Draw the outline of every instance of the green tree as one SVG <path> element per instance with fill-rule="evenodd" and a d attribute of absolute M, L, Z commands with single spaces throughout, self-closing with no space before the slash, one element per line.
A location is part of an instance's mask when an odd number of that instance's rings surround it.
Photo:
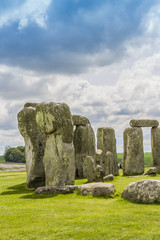
<path fill-rule="evenodd" d="M 16 148 L 10 148 L 6 150 L 4 154 L 4 158 L 6 162 L 13 162 L 24 163 L 25 161 L 24 151 L 24 147 L 23 146 L 19 146 Z"/>

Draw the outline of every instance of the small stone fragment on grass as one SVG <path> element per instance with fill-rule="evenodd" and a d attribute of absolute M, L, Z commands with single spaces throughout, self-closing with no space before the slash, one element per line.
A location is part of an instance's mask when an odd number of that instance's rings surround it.
<path fill-rule="evenodd" d="M 151 176 L 155 176 L 157 173 L 157 168 L 156 167 L 152 167 L 148 169 L 143 175 L 145 176 L 150 175 Z"/>
<path fill-rule="evenodd" d="M 80 195 L 87 195 L 91 194 L 93 196 L 102 196 L 107 197 L 113 195 L 115 192 L 115 188 L 113 184 L 109 183 L 106 183 L 98 182 L 96 183 L 90 183 L 77 186 L 79 188 L 77 188 Z"/>
<path fill-rule="evenodd" d="M 114 178 L 113 174 L 110 174 L 106 176 L 102 179 L 105 181 L 110 181 L 114 180 Z"/>
<path fill-rule="evenodd" d="M 35 193 L 36 195 L 41 194 L 66 194 L 73 193 L 77 187 L 76 185 L 68 185 L 66 186 L 52 186 L 40 187 L 36 189 Z"/>

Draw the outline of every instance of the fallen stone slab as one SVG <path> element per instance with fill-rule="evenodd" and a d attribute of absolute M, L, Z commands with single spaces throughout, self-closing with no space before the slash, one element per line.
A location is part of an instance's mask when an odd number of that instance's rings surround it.
<path fill-rule="evenodd" d="M 160 180 L 141 180 L 141 181 L 130 183 L 125 189 L 122 193 L 122 198 L 128 200 L 132 202 L 149 204 L 150 203 L 160 203 Z"/>
<path fill-rule="evenodd" d="M 78 187 L 77 189 L 80 195 L 88 195 L 90 194 L 95 197 L 97 196 L 101 196 L 106 197 L 113 195 L 115 192 L 115 188 L 113 184 L 109 183 L 106 183 L 99 182 L 95 183 L 90 183 L 77 186 Z"/>
<path fill-rule="evenodd" d="M 104 181 L 110 181 L 114 180 L 114 178 L 113 174 L 110 174 L 104 177 L 103 178 Z"/>
<path fill-rule="evenodd" d="M 159 122 L 156 120 L 145 119 L 141 119 L 137 120 L 134 119 L 130 121 L 130 126 L 133 127 L 158 127 L 159 126 Z"/>
<path fill-rule="evenodd" d="M 152 167 L 148 169 L 143 175 L 145 176 L 150 175 L 151 176 L 155 176 L 157 173 L 157 168 L 156 167 Z"/>
<path fill-rule="evenodd" d="M 40 194 L 66 194 L 73 193 L 77 187 L 76 185 L 67 185 L 65 186 L 46 186 L 37 188 L 34 194 L 37 194 L 35 195 Z"/>
<path fill-rule="evenodd" d="M 82 125 L 86 125 L 90 124 L 90 122 L 86 117 L 78 115 L 72 115 L 73 124 L 76 126 Z"/>

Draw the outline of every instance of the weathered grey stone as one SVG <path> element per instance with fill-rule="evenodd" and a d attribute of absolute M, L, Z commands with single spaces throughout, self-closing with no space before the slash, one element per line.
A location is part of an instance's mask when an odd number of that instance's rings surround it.
<path fill-rule="evenodd" d="M 110 181 L 114 180 L 114 178 L 113 174 L 110 174 L 104 177 L 103 178 L 104 181 Z"/>
<path fill-rule="evenodd" d="M 40 132 L 37 126 L 36 121 L 36 113 L 35 108 L 31 107 L 25 107 L 19 112 L 17 116 L 18 120 L 18 124 L 19 130 L 21 134 L 24 138 L 25 144 L 25 156 L 26 162 L 27 178 L 27 182 L 26 182 L 28 187 L 31 188 L 37 187 L 46 185 L 45 184 L 45 174 L 43 162 L 44 150 L 46 141 L 46 137 L 45 134 Z"/>
<path fill-rule="evenodd" d="M 47 137 L 45 150 L 43 159 L 45 168 L 46 178 L 46 186 L 59 186 L 70 185 L 74 184 L 75 176 L 75 159 L 73 141 L 73 123 L 69 107 L 63 103 L 54 103 L 52 102 L 47 104 L 45 103 L 38 104 L 36 108 L 36 118 L 37 124 L 41 131 L 45 133 Z"/>
<path fill-rule="evenodd" d="M 102 183 L 96 182 L 98 183 L 92 183 L 81 185 L 78 186 L 78 190 L 79 194 L 83 195 L 87 195 L 92 194 L 94 196 L 105 196 L 105 197 L 113 195 L 115 193 L 115 189 L 113 184 L 109 183 Z"/>
<path fill-rule="evenodd" d="M 160 203 L 160 181 L 158 180 L 141 180 L 143 181 L 134 182 L 128 185 L 122 193 L 122 198 L 126 199 L 133 202 L 142 203 Z"/>
<path fill-rule="evenodd" d="M 24 108 L 26 107 L 30 107 L 37 108 L 35 107 L 39 104 L 38 103 L 34 103 L 28 102 L 24 104 Z"/>
<path fill-rule="evenodd" d="M 152 128 L 151 131 L 151 139 L 152 155 L 152 162 L 151 160 L 152 166 L 153 166 L 157 168 L 157 173 L 160 173 L 160 128 L 156 127 L 158 128 Z"/>
<path fill-rule="evenodd" d="M 84 125 L 90 124 L 90 122 L 86 117 L 78 115 L 72 115 L 72 119 L 75 126 Z"/>
<path fill-rule="evenodd" d="M 119 175 L 118 165 L 116 147 L 116 143 L 115 132 L 113 128 L 107 127 L 102 127 L 104 128 L 99 128 L 97 131 L 97 149 L 101 149 L 102 151 L 102 159 L 100 164 L 101 164 L 103 170 L 103 174 L 106 175 L 110 174 Z M 107 152 L 111 152 L 112 153 L 112 157 L 110 157 L 110 160 L 108 160 L 106 160 L 106 155 Z M 108 166 L 106 164 L 108 161 L 111 166 L 111 167 L 108 168 Z M 109 156 L 107 156 L 108 159 L 109 159 Z M 112 168 L 112 172 L 111 170 Z M 98 156 L 97 157 L 98 159 Z"/>
<path fill-rule="evenodd" d="M 143 136 L 142 129 L 140 128 L 127 128 L 124 132 L 124 146 L 123 161 L 122 166 L 123 164 L 123 174 L 126 175 L 130 175 L 143 174 L 144 170 L 144 161 L 143 142 Z"/>
<path fill-rule="evenodd" d="M 157 168 L 156 167 L 152 167 L 148 169 L 144 174 L 145 175 L 155 176 L 157 173 Z"/>
<path fill-rule="evenodd" d="M 74 134 L 74 140 L 75 154 L 76 172 L 76 176 L 82 178 L 86 178 L 87 176 L 86 157 L 87 156 L 91 156 L 94 160 L 95 158 L 95 137 L 94 132 L 91 126 L 89 125 L 85 125 L 87 126 L 77 126 L 75 131 Z"/>
<path fill-rule="evenodd" d="M 118 163 L 116 158 L 115 160 L 115 156 L 112 152 L 108 151 L 106 154 L 106 156 L 104 156 L 103 161 L 103 172 L 105 176 L 110 174 L 117 175 L 118 175 L 117 170 L 118 172 Z"/>
<path fill-rule="evenodd" d="M 157 127 L 159 124 L 160 123 L 156 120 L 145 119 L 141 119 L 137 120 L 134 119 L 130 121 L 130 126 L 133 127 Z"/>
<path fill-rule="evenodd" d="M 96 180 L 95 167 L 95 163 L 92 157 L 91 156 L 87 156 L 86 158 L 86 162 L 87 174 L 87 178 L 88 182 L 94 182 Z"/>
<path fill-rule="evenodd" d="M 95 162 L 96 165 L 102 165 L 103 158 L 103 154 L 102 150 L 98 149 L 97 149 L 96 153 Z"/>
<path fill-rule="evenodd" d="M 76 185 L 68 185 L 66 186 L 51 186 L 41 187 L 37 188 L 34 194 L 38 195 L 39 194 L 66 194 L 73 193 L 77 187 Z"/>
<path fill-rule="evenodd" d="M 95 168 L 96 182 L 103 182 L 103 171 L 101 166 L 99 165 L 98 164 Z"/>

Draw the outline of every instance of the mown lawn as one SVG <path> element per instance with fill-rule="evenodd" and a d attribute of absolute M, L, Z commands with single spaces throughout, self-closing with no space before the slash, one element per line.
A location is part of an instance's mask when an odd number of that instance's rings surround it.
<path fill-rule="evenodd" d="M 160 205 L 155 204 L 151 205 L 134 204 L 121 198 L 121 194 L 125 187 L 131 182 L 140 180 L 148 177 L 139 176 L 137 177 L 129 177 L 117 176 L 113 182 L 117 192 L 113 198 L 94 198 L 91 196 L 80 196 L 75 193 L 71 194 L 50 196 L 52 195 L 42 196 L 34 196 L 34 191 L 27 189 L 25 184 L 26 176 L 24 172 L 11 173 L 0 173 L 0 239 L 5 240 L 12 239 L 17 240 L 30 239 L 35 240 L 44 239 L 48 240 L 49 239 L 76 239 L 93 240 L 110 239 L 115 240 L 154 239 L 160 239 Z M 86 180 L 76 180 L 76 184 L 81 184 L 86 182 Z M 150 177 L 153 179 L 160 179 L 160 175 L 157 177 Z"/>
<path fill-rule="evenodd" d="M 146 152 L 145 154 L 144 152 L 144 159 L 145 167 L 150 167 L 151 165 L 151 153 L 150 152 Z M 123 153 L 117 153 L 118 162 L 122 162 L 123 157 Z"/>
<path fill-rule="evenodd" d="M 0 163 L 4 163 L 5 161 L 4 157 L 1 155 L 0 158 Z"/>

